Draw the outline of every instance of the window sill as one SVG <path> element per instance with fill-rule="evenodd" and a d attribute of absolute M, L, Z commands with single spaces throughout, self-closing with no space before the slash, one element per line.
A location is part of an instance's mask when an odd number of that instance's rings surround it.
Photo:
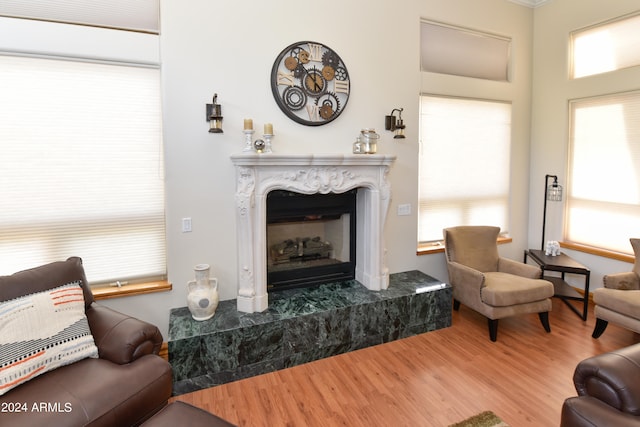
<path fill-rule="evenodd" d="M 125 285 L 120 287 L 112 286 L 102 286 L 92 287 L 91 289 L 95 300 L 99 300 L 122 297 L 161 292 L 172 291 L 172 284 L 167 281 L 155 281 L 153 282 Z"/>
<path fill-rule="evenodd" d="M 418 256 L 423 255 L 428 255 L 436 253 L 443 253 L 445 248 L 444 247 L 444 243 L 441 241 L 438 242 L 421 244 L 419 244 L 416 253 Z M 512 238 L 510 237 L 499 237 L 496 242 L 499 244 L 512 243 Z"/>
<path fill-rule="evenodd" d="M 577 251 L 594 255 L 607 258 L 621 261 L 634 264 L 635 258 L 633 255 L 625 254 L 608 250 L 588 246 L 571 242 L 559 242 L 560 246 L 563 248 Z"/>

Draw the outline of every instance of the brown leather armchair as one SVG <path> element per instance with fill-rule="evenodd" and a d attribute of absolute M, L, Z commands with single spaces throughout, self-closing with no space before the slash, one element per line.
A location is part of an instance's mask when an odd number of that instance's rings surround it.
<path fill-rule="evenodd" d="M 73 281 L 80 281 L 84 296 L 86 316 L 98 350 L 99 358 L 87 358 L 35 377 L 0 396 L 0 408 L 7 409 L 0 414 L 0 425 L 31 426 L 128 426 L 139 425 L 165 406 L 172 392 L 172 375 L 169 363 L 157 355 L 163 340 L 157 327 L 95 303 L 87 282 L 80 258 L 74 257 L 66 261 L 53 263 L 16 273 L 10 276 L 0 276 L 0 302 L 51 289 Z"/>
<path fill-rule="evenodd" d="M 640 426 L 640 343 L 632 346 L 586 359 L 579 363 L 574 373 L 573 380 L 578 396 L 566 399 L 562 407 L 561 422 L 561 427 L 583 427 Z"/>
<path fill-rule="evenodd" d="M 498 256 L 497 239 L 500 229 L 492 226 L 459 226 L 444 229 L 445 252 L 450 284 L 453 290 L 454 308 L 457 312 L 461 303 L 487 317 L 491 342 L 497 340 L 498 319 L 521 314 L 537 313 L 545 330 L 550 333 L 548 313 L 552 308 L 551 298 L 554 293 L 553 283 L 541 279 L 541 270 L 537 267 Z"/>

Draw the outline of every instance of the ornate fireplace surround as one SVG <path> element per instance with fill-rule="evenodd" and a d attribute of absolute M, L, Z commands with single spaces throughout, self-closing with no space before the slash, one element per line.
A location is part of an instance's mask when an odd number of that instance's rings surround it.
<path fill-rule="evenodd" d="M 237 311 L 251 313 L 264 311 L 268 308 L 266 238 L 266 208 L 267 194 L 274 190 L 285 190 L 306 194 L 340 193 L 357 188 L 357 207 L 356 280 L 371 290 L 387 289 L 389 284 L 389 273 L 386 265 L 384 241 L 384 226 L 391 196 L 391 190 L 387 178 L 388 170 L 397 157 L 385 155 L 304 154 L 273 154 L 242 153 L 230 156 L 236 168 L 237 183 L 236 194 L 238 253 L 238 273 L 239 281 L 237 301 Z"/>

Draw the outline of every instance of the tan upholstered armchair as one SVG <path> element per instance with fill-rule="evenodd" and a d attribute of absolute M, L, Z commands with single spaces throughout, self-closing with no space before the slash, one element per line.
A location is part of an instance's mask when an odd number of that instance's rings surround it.
<path fill-rule="evenodd" d="M 552 307 L 551 298 L 554 293 L 553 285 L 548 281 L 540 279 L 542 271 L 537 267 L 498 256 L 497 239 L 500 229 L 492 226 L 460 226 L 444 229 L 445 251 L 450 283 L 453 289 L 454 309 L 458 310 L 461 303 L 487 317 L 490 337 L 493 342 L 497 340 L 498 319 L 521 314 L 538 313 L 544 329 L 550 333 L 548 314 Z"/>
<path fill-rule="evenodd" d="M 605 330 L 610 321 L 640 334 L 640 261 L 638 257 L 640 253 L 640 239 L 631 237 L 630 241 L 635 255 L 635 262 L 632 271 L 612 274 L 603 276 L 604 288 L 599 288 L 593 291 L 593 298 L 595 306 L 596 325 L 592 334 L 592 338 L 599 338 Z"/>

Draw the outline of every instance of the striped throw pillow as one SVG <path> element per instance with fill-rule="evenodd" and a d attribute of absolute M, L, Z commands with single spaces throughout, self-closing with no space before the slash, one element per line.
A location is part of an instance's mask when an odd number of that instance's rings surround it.
<path fill-rule="evenodd" d="M 85 313 L 83 292 L 79 282 L 73 282 L 62 286 L 0 303 L 0 395 L 29 380 L 44 373 L 88 357 L 98 358 L 98 351 L 89 327 Z"/>

